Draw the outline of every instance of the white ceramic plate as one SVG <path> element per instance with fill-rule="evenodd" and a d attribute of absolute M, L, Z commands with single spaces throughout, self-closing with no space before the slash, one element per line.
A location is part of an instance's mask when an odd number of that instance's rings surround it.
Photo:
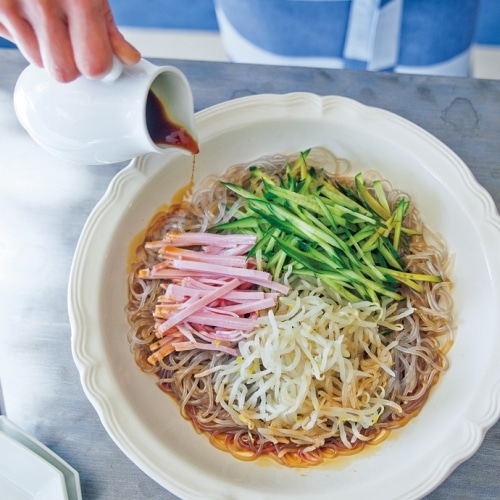
<path fill-rule="evenodd" d="M 51 465 L 36 454 L 11 437 L 0 431 L 0 498 L 12 500 L 26 500 L 30 499 L 47 500 L 67 500 L 68 498 L 63 475 L 60 471 Z"/>
<path fill-rule="evenodd" d="M 139 158 L 117 175 L 87 221 L 81 236 L 70 275 L 69 296 L 73 354 L 87 395 L 112 438 L 135 464 L 172 493 L 185 498 L 283 499 L 302 498 L 348 498 L 418 498 L 437 487 L 459 463 L 471 456 L 481 444 L 485 431 L 498 419 L 500 411 L 500 372 L 496 364 L 500 356 L 500 258 L 500 220 L 490 196 L 479 186 L 466 166 L 453 152 L 424 130 L 394 114 L 340 97 L 324 97 L 300 93 L 285 95 L 257 95 L 220 104 L 197 114 L 201 152 L 196 160 L 196 181 L 239 162 L 252 160 L 264 154 L 296 152 L 314 146 L 324 146 L 353 163 L 353 173 L 374 168 L 411 195 L 430 228 L 444 235 L 457 260 L 452 278 L 458 326 L 456 341 L 449 355 L 451 366 L 435 388 L 420 415 L 378 447 L 349 459 L 343 459 L 315 468 L 297 469 L 243 462 L 213 448 L 205 437 L 196 434 L 190 424 L 181 418 L 176 404 L 155 386 L 155 379 L 137 369 L 126 339 L 128 326 L 124 310 L 127 299 L 126 269 L 130 242 L 146 225 L 161 205 L 168 204 L 176 191 L 189 183 L 192 159 L 175 153 Z"/>
<path fill-rule="evenodd" d="M 64 479 L 68 500 L 82 500 L 79 476 L 78 472 L 60 457 L 38 440 L 28 434 L 5 416 L 0 415 L 0 435 L 3 434 L 15 440 L 26 448 L 27 452 L 31 452 L 37 455 L 43 460 L 56 469 L 61 473 Z M 0 498 L 8 498 L 1 495 Z"/>

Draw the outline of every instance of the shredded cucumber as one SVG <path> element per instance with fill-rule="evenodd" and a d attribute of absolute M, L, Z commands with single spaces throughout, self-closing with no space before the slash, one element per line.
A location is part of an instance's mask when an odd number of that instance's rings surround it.
<path fill-rule="evenodd" d="M 257 234 L 258 242 L 249 254 L 276 279 L 291 266 L 293 274 L 318 277 L 327 286 L 351 302 L 366 300 L 378 302 L 384 297 L 402 300 L 399 288 L 401 282 L 420 292 L 422 281 L 441 282 L 441 276 L 409 273 L 399 254 L 408 246 L 408 238 L 416 232 L 404 227 L 403 222 L 410 205 L 409 200 L 401 199 L 395 208 L 391 209 L 380 181 L 374 181 L 369 187 L 360 173 L 355 176 L 353 184 L 348 186 L 330 181 L 323 170 L 308 166 L 306 161 L 309 151 L 305 151 L 292 165 L 286 165 L 285 174 L 279 184 L 270 176 L 257 167 L 252 167 L 249 188 L 229 183 L 223 184 L 245 203 L 235 214 L 232 221 L 212 227 L 212 231 L 229 233 L 234 232 Z"/>

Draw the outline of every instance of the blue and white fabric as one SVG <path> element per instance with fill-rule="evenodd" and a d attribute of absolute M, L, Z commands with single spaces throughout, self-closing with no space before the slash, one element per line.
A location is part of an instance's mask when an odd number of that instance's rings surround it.
<path fill-rule="evenodd" d="M 215 0 L 216 13 L 223 42 L 229 57 L 236 62 L 277 64 L 386 71 L 457 76 L 469 75 L 470 49 L 473 43 L 481 0 Z"/>

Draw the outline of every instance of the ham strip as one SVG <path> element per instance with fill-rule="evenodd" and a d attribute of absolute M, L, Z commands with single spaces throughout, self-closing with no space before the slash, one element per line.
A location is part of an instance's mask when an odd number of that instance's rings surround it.
<path fill-rule="evenodd" d="M 256 242 L 256 235 L 224 235 L 205 233 L 182 233 L 170 232 L 161 240 L 147 243 L 145 247 L 156 252 L 161 261 L 150 268 L 138 270 L 138 277 L 147 280 L 159 280 L 165 293 L 158 297 L 154 313 L 155 321 L 155 334 L 159 340 L 151 344 L 152 354 L 148 359 L 151 364 L 155 364 L 173 351 L 196 349 L 217 350 L 234 356 L 238 354 L 237 343 L 258 327 L 259 313 L 275 306 L 280 293 L 287 293 L 290 287 L 274 281 L 269 273 L 254 268 L 256 264 L 254 259 L 248 259 L 247 254 Z M 257 290 L 256 286 L 262 287 L 273 292 Z"/>
<path fill-rule="evenodd" d="M 257 238 L 255 235 L 245 235 L 241 234 L 231 235 L 211 234 L 213 233 L 187 232 L 183 233 L 179 232 L 169 232 L 164 236 L 162 240 L 150 242 L 146 243 L 145 247 L 149 249 L 155 249 L 160 248 L 166 245 L 175 246 L 203 246 L 203 245 L 227 248 L 235 247 L 241 245 L 255 245 Z"/>
<path fill-rule="evenodd" d="M 218 298 L 224 296 L 228 291 L 236 289 L 240 283 L 236 278 L 230 282 L 222 286 L 207 294 L 203 297 L 192 303 L 178 312 L 174 314 L 157 328 L 157 336 L 161 337 L 165 332 L 188 317 L 193 315 L 201 308 L 209 304 Z"/>

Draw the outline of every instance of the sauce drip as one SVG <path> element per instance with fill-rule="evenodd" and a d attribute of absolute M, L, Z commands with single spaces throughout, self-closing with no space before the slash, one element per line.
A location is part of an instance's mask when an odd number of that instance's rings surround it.
<path fill-rule="evenodd" d="M 186 129 L 173 122 L 169 117 L 166 109 L 154 92 L 149 90 L 146 103 L 146 122 L 149 133 L 154 143 L 158 146 L 176 146 L 186 150 L 196 155 L 199 151 L 198 143 L 189 133 Z"/>

